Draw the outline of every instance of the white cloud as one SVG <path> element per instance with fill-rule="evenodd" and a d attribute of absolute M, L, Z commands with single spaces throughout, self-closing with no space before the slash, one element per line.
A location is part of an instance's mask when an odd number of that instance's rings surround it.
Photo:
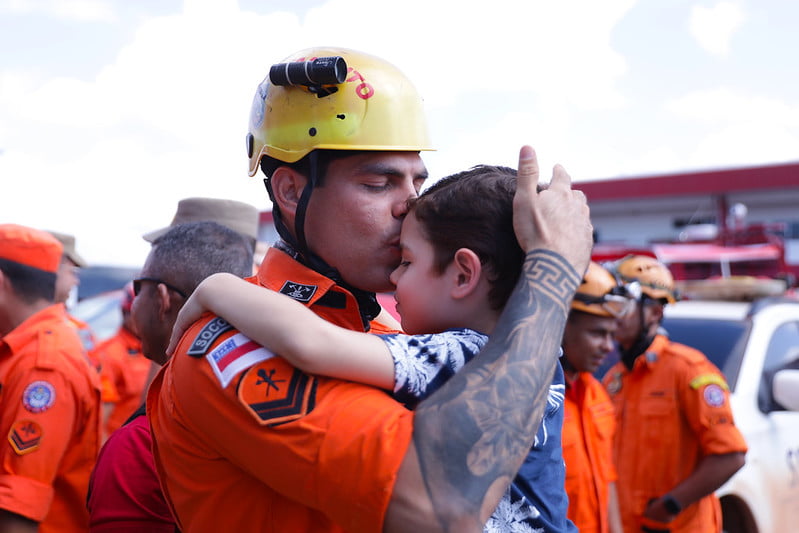
<path fill-rule="evenodd" d="M 792 131 L 787 127 L 763 120 L 746 120 L 721 128 L 706 136 L 697 144 L 687 158 L 694 168 L 717 167 L 721 166 L 728 168 L 739 166 L 750 166 L 756 163 L 771 163 L 795 161 L 799 158 L 796 148 L 799 144 L 799 134 L 795 127 Z"/>
<path fill-rule="evenodd" d="M 799 155 L 796 149 L 799 144 L 799 104 L 761 96 L 730 87 L 724 87 L 711 90 L 696 91 L 666 103 L 666 109 L 685 124 L 686 132 L 699 131 L 688 149 L 682 154 L 681 161 L 690 168 L 746 166 L 752 164 L 796 160 Z"/>
<path fill-rule="evenodd" d="M 0 5 L 0 12 L 16 13 L 37 14 L 60 19 L 84 22 L 111 22 L 116 20 L 116 15 L 110 2 L 106 0 L 1 0 Z"/>
<path fill-rule="evenodd" d="M 732 2 L 721 1 L 712 8 L 697 6 L 692 7 L 689 23 L 689 28 L 691 33 L 701 47 L 711 54 L 719 56 L 726 56 L 730 49 L 730 43 L 736 30 L 740 28 L 745 19 L 745 15 L 740 6 Z"/>
<path fill-rule="evenodd" d="M 799 128 L 799 104 L 790 104 L 780 100 L 747 93 L 728 87 L 723 87 L 714 89 L 693 92 L 679 98 L 672 100 L 666 104 L 666 109 L 678 116 L 696 121 L 728 123 L 757 122 L 767 123 L 788 127 Z"/>
<path fill-rule="evenodd" d="M 396 4 L 386 15 L 398 32 L 412 32 L 411 38 L 402 40 L 386 39 L 386 25 L 373 23 L 373 14 L 368 12 L 358 15 L 353 0 L 336 0 L 313 12 L 306 21 L 305 29 L 315 35 L 329 33 L 330 20 L 339 12 L 349 13 L 346 26 L 357 30 L 339 35 L 339 39 L 391 59 L 414 81 L 431 106 L 448 105 L 454 101 L 454 95 L 490 92 L 497 99 L 527 94 L 532 98 L 556 98 L 584 108 L 618 106 L 622 99 L 614 85 L 626 71 L 625 61 L 610 45 L 611 30 L 635 4 L 635 0 L 614 0 L 600 3 L 584 0 L 557 2 L 521 2 L 506 0 L 467 2 L 412 0 Z"/>

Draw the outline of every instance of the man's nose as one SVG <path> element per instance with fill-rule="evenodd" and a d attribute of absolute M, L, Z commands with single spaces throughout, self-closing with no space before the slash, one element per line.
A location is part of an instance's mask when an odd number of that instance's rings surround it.
<path fill-rule="evenodd" d="M 418 196 L 413 180 L 409 178 L 403 180 L 402 185 L 397 190 L 396 200 L 392 209 L 392 215 L 396 218 L 402 218 L 408 213 L 410 201 Z"/>

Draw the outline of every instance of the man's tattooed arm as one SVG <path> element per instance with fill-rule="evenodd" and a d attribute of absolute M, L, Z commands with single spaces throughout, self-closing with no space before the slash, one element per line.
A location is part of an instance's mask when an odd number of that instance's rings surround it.
<path fill-rule="evenodd" d="M 514 199 L 514 230 L 520 245 L 527 252 L 521 276 L 494 329 L 488 343 L 472 361 L 417 407 L 414 417 L 413 437 L 400 466 L 385 518 L 384 532 L 413 531 L 479 532 L 493 511 L 527 455 L 542 421 L 571 300 L 590 259 L 592 231 L 587 203 L 583 193 L 571 189 L 571 179 L 563 167 L 556 165 L 548 189 L 537 190 L 539 174 L 536 155 L 530 146 L 524 146 L 520 152 L 517 189 Z"/>
<path fill-rule="evenodd" d="M 504 489 L 514 477 L 531 446 L 544 414 L 548 392 L 558 357 L 560 341 L 568 313 L 569 303 L 581 277 L 559 256 L 546 250 L 536 250 L 527 254 L 521 278 L 489 342 L 477 357 L 415 411 L 414 442 L 424 483 L 442 531 L 480 531 L 484 522 L 496 506 Z"/>

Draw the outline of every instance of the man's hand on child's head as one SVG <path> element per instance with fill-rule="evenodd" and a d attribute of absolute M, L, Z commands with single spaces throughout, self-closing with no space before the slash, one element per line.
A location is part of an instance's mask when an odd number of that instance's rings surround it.
<path fill-rule="evenodd" d="M 562 166 L 556 164 L 548 187 L 538 188 L 540 175 L 536 154 L 531 146 L 523 146 L 520 151 L 519 158 L 517 190 L 514 200 L 514 228 L 521 247 L 527 252 L 541 248 L 557 253 L 573 265 L 577 272 L 585 272 L 588 266 L 593 239 L 593 233 L 586 197 L 581 191 L 571 189 L 571 178 Z"/>

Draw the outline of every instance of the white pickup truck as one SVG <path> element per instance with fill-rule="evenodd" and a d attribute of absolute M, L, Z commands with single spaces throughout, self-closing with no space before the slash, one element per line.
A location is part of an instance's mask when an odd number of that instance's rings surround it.
<path fill-rule="evenodd" d="M 765 298 L 752 302 L 710 301 L 686 300 L 667 306 L 663 326 L 673 340 L 697 348 L 707 355 L 725 374 L 731 391 L 731 403 L 736 423 L 744 435 L 749 447 L 745 466 L 717 491 L 722 503 L 724 531 L 728 533 L 778 533 L 799 531 L 799 300 L 787 298 Z"/>

